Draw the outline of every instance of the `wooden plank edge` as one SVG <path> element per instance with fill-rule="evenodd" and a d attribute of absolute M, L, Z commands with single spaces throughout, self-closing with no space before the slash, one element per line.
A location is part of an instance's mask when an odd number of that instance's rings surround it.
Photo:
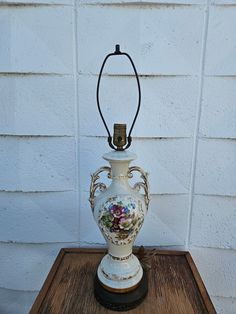
<path fill-rule="evenodd" d="M 64 248 L 62 249 L 66 252 L 65 253 L 78 253 L 95 254 L 105 254 L 107 251 L 107 249 L 103 248 L 86 248 L 82 247 L 84 248 Z"/>
<path fill-rule="evenodd" d="M 61 249 L 55 261 L 52 266 L 50 271 L 37 297 L 36 298 L 34 303 L 29 313 L 30 314 L 37 314 L 46 296 L 49 289 L 58 270 L 62 260 L 65 254 L 66 253 L 64 249 Z"/>
<path fill-rule="evenodd" d="M 189 266 L 193 274 L 193 276 L 196 282 L 203 300 L 205 305 L 207 309 L 209 314 L 217 314 L 217 313 L 212 302 L 205 286 L 198 270 L 189 252 L 186 253 L 186 258 Z"/>
<path fill-rule="evenodd" d="M 145 248 L 144 246 L 144 251 L 151 252 L 155 252 L 155 254 L 160 255 L 169 255 L 180 256 L 185 255 L 189 252 L 185 251 L 173 250 L 161 249 L 158 247 L 150 247 L 146 246 Z M 140 247 L 134 247 L 133 251 L 134 253 L 138 253 Z"/>

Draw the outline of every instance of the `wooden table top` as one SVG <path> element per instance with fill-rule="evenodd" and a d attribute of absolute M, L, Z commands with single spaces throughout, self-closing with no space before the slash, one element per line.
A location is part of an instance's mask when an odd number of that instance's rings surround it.
<path fill-rule="evenodd" d="M 148 314 L 185 314 L 216 313 L 208 294 L 189 252 L 175 251 L 155 250 L 155 254 L 151 259 L 151 268 L 148 272 L 148 279 L 149 289 L 148 294 L 144 302 L 135 309 L 125 312 L 120 313 L 139 314 L 143 313 Z M 100 305 L 95 299 L 93 293 L 93 282 L 97 267 L 101 259 L 105 255 L 105 250 L 101 249 L 62 249 L 59 254 L 29 314 L 99 314 L 118 313 L 107 309 Z"/>

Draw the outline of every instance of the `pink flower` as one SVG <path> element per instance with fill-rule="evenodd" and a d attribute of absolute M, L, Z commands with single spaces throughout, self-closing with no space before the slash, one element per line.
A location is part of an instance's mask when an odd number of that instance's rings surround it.
<path fill-rule="evenodd" d="M 123 217 L 125 213 L 124 212 L 124 208 L 120 206 L 117 205 L 113 205 L 110 210 L 110 212 L 115 218 L 119 218 Z"/>
<path fill-rule="evenodd" d="M 119 223 L 120 229 L 129 230 L 133 227 L 133 222 L 131 218 L 121 218 Z"/>

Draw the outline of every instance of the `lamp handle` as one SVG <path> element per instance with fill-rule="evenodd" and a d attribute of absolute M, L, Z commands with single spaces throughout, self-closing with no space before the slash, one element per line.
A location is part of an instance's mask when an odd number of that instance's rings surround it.
<path fill-rule="evenodd" d="M 135 189 L 138 193 L 142 187 L 143 190 L 144 192 L 144 197 L 145 203 L 148 210 L 148 206 L 150 201 L 150 195 L 148 179 L 148 173 L 144 171 L 141 167 L 135 166 L 131 166 L 133 167 L 129 167 L 128 174 L 128 178 L 132 178 L 133 176 L 133 172 L 135 172 L 135 171 L 139 173 L 141 178 L 144 181 L 142 182 L 138 182 L 134 184 L 133 189 Z"/>
<path fill-rule="evenodd" d="M 94 203 L 95 197 L 95 193 L 98 189 L 101 192 L 105 191 L 107 188 L 107 187 L 104 183 L 100 182 L 95 182 L 100 178 L 100 174 L 103 172 L 107 172 L 107 177 L 110 178 L 111 178 L 111 168 L 106 166 L 102 167 L 101 167 L 91 175 L 90 193 L 89 201 L 93 212 L 94 208 Z"/>
<path fill-rule="evenodd" d="M 98 110 L 106 130 L 108 134 L 108 140 L 109 146 L 113 149 L 117 150 L 113 144 L 112 143 L 112 137 L 106 123 L 102 113 L 101 111 L 99 99 L 99 90 L 102 73 L 106 62 L 109 57 L 118 55 L 122 55 L 126 56 L 129 60 L 131 64 L 134 71 L 138 87 L 138 104 L 136 112 L 130 129 L 128 135 L 127 140 L 128 138 L 128 143 L 124 149 L 127 149 L 131 144 L 132 139 L 131 134 L 138 115 L 140 109 L 141 99 L 141 91 L 139 79 L 134 63 L 132 59 L 129 54 L 120 51 L 120 45 L 116 45 L 115 48 L 115 52 L 108 54 L 105 58 L 102 64 L 102 66 L 99 75 L 97 85 L 97 90 L 96 94 Z"/>

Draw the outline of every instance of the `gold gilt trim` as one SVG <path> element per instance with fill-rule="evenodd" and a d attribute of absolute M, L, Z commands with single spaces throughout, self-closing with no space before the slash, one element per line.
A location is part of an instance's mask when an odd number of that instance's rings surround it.
<path fill-rule="evenodd" d="M 106 285 L 100 281 L 100 284 L 107 290 L 111 292 L 117 293 L 121 293 L 119 294 L 130 292 L 136 289 L 140 285 L 141 281 L 141 279 L 138 283 L 131 287 L 127 288 L 113 288 Z"/>
<path fill-rule="evenodd" d="M 132 253 L 131 253 L 127 256 L 122 257 L 118 257 L 114 256 L 109 253 L 109 255 L 113 260 L 117 260 L 122 261 L 129 259 L 131 257 Z"/>
<path fill-rule="evenodd" d="M 137 166 L 132 166 L 134 167 L 130 167 L 128 171 L 128 177 L 131 178 L 133 177 L 133 173 L 131 172 L 135 172 L 135 171 L 140 173 L 140 178 L 144 181 L 142 182 L 138 182 L 134 184 L 133 189 L 135 189 L 138 193 L 142 187 L 143 190 L 144 192 L 145 205 L 146 204 L 148 210 L 148 207 L 150 200 L 149 186 L 148 179 L 148 173 L 146 172 L 141 168 Z"/>
<path fill-rule="evenodd" d="M 101 192 L 105 191 L 107 188 L 107 187 L 104 183 L 100 182 L 95 182 L 101 177 L 99 176 L 102 172 L 106 171 L 107 173 L 108 171 L 107 176 L 110 180 L 111 176 L 111 168 L 106 166 L 102 167 L 101 167 L 95 172 L 91 175 L 90 193 L 89 201 L 91 207 L 93 211 L 94 209 L 94 205 L 95 193 L 98 189 Z"/>
<path fill-rule="evenodd" d="M 105 278 L 110 279 L 108 280 L 120 281 L 124 281 L 129 280 L 136 276 L 140 270 L 140 264 L 138 267 L 138 270 L 132 275 L 125 277 L 127 276 L 120 276 L 116 274 L 107 274 L 101 266 L 101 271 Z"/>

